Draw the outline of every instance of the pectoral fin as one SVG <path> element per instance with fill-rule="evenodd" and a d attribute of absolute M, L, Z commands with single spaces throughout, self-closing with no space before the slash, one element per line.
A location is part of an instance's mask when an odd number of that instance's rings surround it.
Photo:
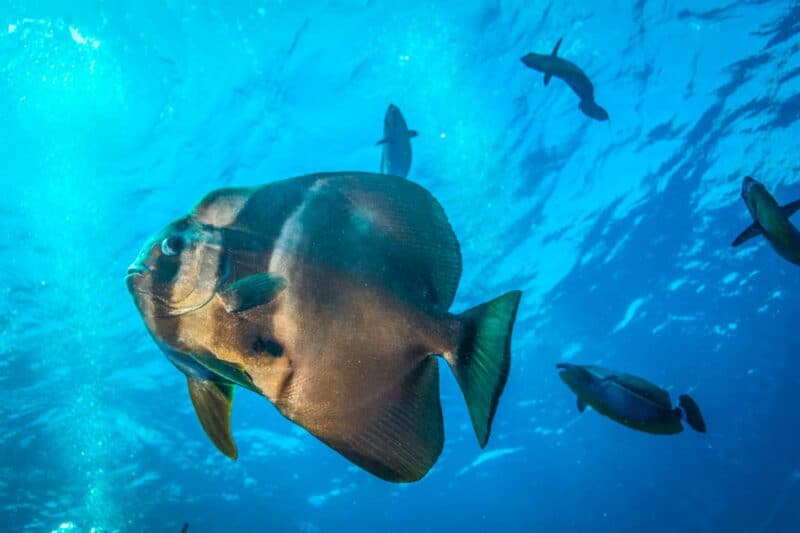
<path fill-rule="evenodd" d="M 259 273 L 238 280 L 228 286 L 220 292 L 226 310 L 232 313 L 241 312 L 259 306 L 274 300 L 277 296 L 286 286 L 286 281 L 283 277 L 267 273 Z"/>
<path fill-rule="evenodd" d="M 577 400 L 577 407 L 580 413 L 583 413 L 585 410 L 587 405 L 585 401 L 582 398 L 578 397 Z"/>
<path fill-rule="evenodd" d="M 237 449 L 230 430 L 230 422 L 233 394 L 233 386 L 208 380 L 188 378 L 188 385 L 189 393 L 197 415 L 206 434 L 219 450 L 228 457 L 235 460 L 238 455 Z"/>
<path fill-rule="evenodd" d="M 412 129 L 408 131 L 408 137 L 411 138 L 417 137 L 419 135 L 418 131 Z"/>
<path fill-rule="evenodd" d="M 376 142 L 376 146 L 384 144 L 388 142 L 389 141 L 385 138 L 382 139 Z"/>
<path fill-rule="evenodd" d="M 751 239 L 760 235 L 763 233 L 763 229 L 758 222 L 754 222 L 753 224 L 746 229 L 739 235 L 735 239 L 732 244 L 733 247 L 736 247 Z"/>
<path fill-rule="evenodd" d="M 242 387 L 262 395 L 261 391 L 254 383 L 251 377 L 242 365 L 222 360 L 211 355 L 201 354 L 192 354 L 191 357 L 201 365 L 223 380 Z"/>
<path fill-rule="evenodd" d="M 800 208 L 800 200 L 797 200 L 785 205 L 780 208 L 782 212 L 786 218 L 789 218 L 797 212 Z"/>
<path fill-rule="evenodd" d="M 552 74 L 548 72 L 549 73 L 545 73 L 544 78 L 544 84 L 546 87 L 549 83 L 552 77 Z"/>

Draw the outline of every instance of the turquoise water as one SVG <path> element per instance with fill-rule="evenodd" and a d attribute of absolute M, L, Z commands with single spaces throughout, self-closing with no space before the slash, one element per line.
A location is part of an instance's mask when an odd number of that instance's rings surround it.
<path fill-rule="evenodd" d="M 177 531 L 188 521 L 190 531 L 607 531 L 788 532 L 800 530 L 800 419 L 795 406 L 800 377 L 795 297 L 800 285 L 797 267 L 779 258 L 762 239 L 733 250 L 729 243 L 752 221 L 739 195 L 743 175 L 754 175 L 783 203 L 800 198 L 800 4 L 788 1 L 698 2 L 468 2 L 272 1 L 60 2 L 3 0 L 0 6 L 0 220 L 0 386 L 0 525 L 7 531 Z M 511 372 L 486 450 L 478 448 L 457 383 L 443 365 L 441 372 L 446 444 L 438 463 L 422 481 L 408 485 L 387 484 L 353 466 L 253 394 L 238 393 L 232 421 L 241 456 L 235 464 L 222 456 L 204 436 L 187 396 L 185 382 L 150 339 L 121 279 L 149 235 L 189 210 L 207 191 L 224 186 L 259 184 L 317 171 L 379 169 L 383 114 L 391 101 L 400 107 L 417 136 L 410 179 L 428 188 L 442 204 L 461 243 L 464 271 L 453 309 L 460 311 L 513 288 L 525 291 L 513 338 Z M 558 361 L 596 363 L 646 376 L 677 394 L 690 391 L 703 409 L 710 433 L 657 437 L 631 431 L 591 412 L 578 415 L 574 399 L 555 372 Z M 530 51 L 547 53 L 562 35 L 560 55 L 584 67 L 612 120 L 602 124 L 580 114 L 575 95 L 558 79 L 547 85 L 518 59 Z"/>

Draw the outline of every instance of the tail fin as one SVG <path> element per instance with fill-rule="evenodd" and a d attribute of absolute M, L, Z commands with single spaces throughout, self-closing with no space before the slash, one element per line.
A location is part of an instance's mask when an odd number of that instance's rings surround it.
<path fill-rule="evenodd" d="M 492 422 L 499 399 L 506 382 L 510 364 L 510 346 L 512 330 L 522 291 L 512 291 L 458 315 L 464 330 L 456 353 L 445 354 L 446 359 L 455 375 L 466 401 L 475 433 L 481 447 L 485 446 L 488 440 Z"/>
<path fill-rule="evenodd" d="M 579 107 L 584 114 L 596 120 L 601 121 L 611 120 L 607 111 L 593 100 L 582 99 L 579 104 Z"/>
<path fill-rule="evenodd" d="M 696 402 L 688 395 L 684 394 L 679 397 L 679 405 L 688 423 L 694 430 L 702 433 L 706 433 L 706 425 L 699 408 Z"/>

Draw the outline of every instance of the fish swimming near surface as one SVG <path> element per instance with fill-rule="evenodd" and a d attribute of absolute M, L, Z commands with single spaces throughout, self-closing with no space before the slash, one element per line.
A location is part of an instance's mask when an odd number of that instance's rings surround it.
<path fill-rule="evenodd" d="M 521 293 L 515 290 L 460 314 L 449 313 L 462 270 L 459 244 L 438 201 L 423 187 L 399 177 L 379 174 L 347 172 L 308 175 L 250 188 L 229 188 L 212 191 L 187 215 L 167 225 L 145 244 L 125 279 L 148 330 L 169 360 L 187 377 L 190 398 L 205 432 L 222 453 L 235 459 L 238 452 L 229 428 L 234 385 L 267 397 L 280 412 L 356 464 L 375 475 L 394 482 L 411 482 L 427 474 L 442 450 L 444 436 L 439 391 L 438 356 L 442 356 L 453 371 L 466 400 L 472 424 L 481 448 L 487 444 L 495 411 L 509 372 L 511 334 Z"/>
<path fill-rule="evenodd" d="M 782 206 L 779 205 L 772 195 L 768 192 L 763 184 L 748 176 L 744 178 L 741 195 L 754 221 L 751 225 L 747 228 L 733 241 L 732 246 L 736 247 L 753 238 L 763 235 L 778 254 L 789 262 L 800 265 L 800 233 L 788 219 L 800 209 L 800 199 Z"/>
<path fill-rule="evenodd" d="M 558 51 L 563 40 L 562 37 L 556 44 L 551 54 L 544 54 L 530 53 L 522 57 L 521 61 L 530 68 L 544 73 L 544 84 L 548 85 L 553 76 L 561 79 L 568 84 L 580 99 L 579 107 L 584 114 L 596 120 L 601 121 L 609 120 L 609 113 L 595 101 L 593 85 L 583 70 L 573 63 L 558 56 Z"/>
<path fill-rule="evenodd" d="M 601 414 L 627 427 L 648 433 L 666 435 L 679 433 L 683 431 L 682 421 L 685 420 L 696 431 L 706 433 L 706 425 L 698 406 L 692 398 L 685 394 L 680 396 L 678 406 L 673 406 L 669 392 L 639 377 L 621 373 L 597 366 L 561 363 L 557 365 L 561 379 L 578 397 L 577 404 L 579 412 L 583 412 L 588 405 Z"/>
<path fill-rule="evenodd" d="M 384 118 L 384 136 L 376 145 L 382 146 L 382 155 L 380 169 L 381 173 L 404 177 L 409 173 L 412 161 L 412 152 L 410 139 L 419 135 L 417 131 L 408 129 L 406 122 L 398 107 L 390 103 Z"/>

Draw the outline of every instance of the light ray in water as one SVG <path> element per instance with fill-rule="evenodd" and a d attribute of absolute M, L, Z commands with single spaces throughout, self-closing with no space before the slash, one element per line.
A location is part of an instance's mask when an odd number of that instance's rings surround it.
<path fill-rule="evenodd" d="M 778 515 L 784 507 L 788 499 L 790 494 L 800 483 L 800 468 L 794 470 L 788 475 L 767 515 L 755 533 L 768 533 L 773 523 Z"/>

